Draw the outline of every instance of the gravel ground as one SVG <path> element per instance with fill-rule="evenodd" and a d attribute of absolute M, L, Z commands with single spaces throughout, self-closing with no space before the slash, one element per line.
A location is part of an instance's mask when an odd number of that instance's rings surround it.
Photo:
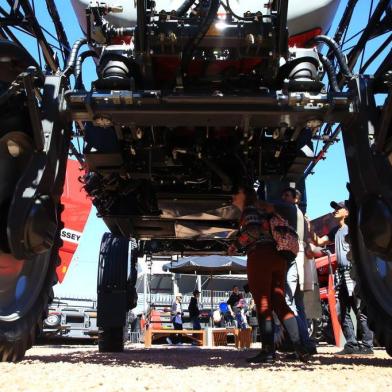
<path fill-rule="evenodd" d="M 0 392 L 29 391 L 61 392 L 92 391 L 100 392 L 113 391 L 161 391 L 166 392 L 201 391 L 205 392 L 214 391 L 246 392 L 257 391 L 280 391 L 301 392 L 317 390 L 324 391 L 380 391 L 392 391 L 392 359 L 381 349 L 375 350 L 375 357 L 334 357 L 335 347 L 321 347 L 317 356 L 308 364 L 292 361 L 279 360 L 273 365 L 250 365 L 245 362 L 246 357 L 256 353 L 256 349 L 238 351 L 232 347 L 216 349 L 200 348 L 186 345 L 180 346 L 154 346 L 150 349 L 145 349 L 140 345 L 128 345 L 124 353 L 114 354 L 99 354 L 95 345 L 63 345 L 37 346 L 29 351 L 23 361 L 16 364 L 0 363 Z"/>

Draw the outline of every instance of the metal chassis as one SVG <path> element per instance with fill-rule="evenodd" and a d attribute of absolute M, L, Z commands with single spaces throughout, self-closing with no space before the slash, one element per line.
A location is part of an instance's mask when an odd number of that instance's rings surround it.
<path fill-rule="evenodd" d="M 66 97 L 68 104 L 70 120 L 79 121 L 95 121 L 104 119 L 108 125 L 165 126 L 234 126 L 272 127 L 276 126 L 305 127 L 307 121 L 316 119 L 331 123 L 342 121 L 350 116 L 349 107 L 350 103 L 349 94 L 316 94 L 297 92 L 279 92 L 263 94 L 256 96 L 204 96 L 166 93 L 159 91 L 99 91 L 91 93 L 77 92 L 67 92 Z"/>
<path fill-rule="evenodd" d="M 364 119 L 360 116 L 355 120 L 356 112 L 364 108 L 355 108 L 354 100 L 362 94 L 359 87 L 340 76 L 340 86 L 348 85 L 348 91 L 340 94 L 313 94 L 283 91 L 274 91 L 256 96 L 194 96 L 155 91 L 94 91 L 90 92 L 70 91 L 65 95 L 66 104 L 62 101 L 55 122 L 61 124 L 63 114 L 68 115 L 67 120 L 90 121 L 104 120 L 108 125 L 173 126 L 224 126 L 237 124 L 245 129 L 249 127 L 288 126 L 299 130 L 310 120 L 318 119 L 328 124 L 324 134 L 328 137 L 324 148 L 309 166 L 304 175 L 308 175 L 319 160 L 323 158 L 329 146 L 335 142 L 340 131 L 332 129 L 332 125 L 339 122 L 348 134 L 345 138 L 346 149 L 355 141 L 348 128 L 363 126 Z M 59 63 L 50 44 L 36 18 L 34 9 L 28 0 L 7 0 L 11 10 L 0 9 L 0 35 L 21 45 L 11 29 L 15 27 L 35 37 L 41 48 L 47 68 L 54 72 L 59 71 Z M 379 0 L 370 21 L 361 34 L 357 44 L 352 49 L 348 55 L 349 66 L 352 70 L 368 40 L 391 31 L 391 3 L 387 0 Z M 54 25 L 60 48 L 60 52 L 64 62 L 68 59 L 70 52 L 69 43 L 60 19 L 54 0 L 45 0 Z M 349 0 L 335 35 L 337 42 L 342 44 L 358 0 Z M 392 58 L 391 52 L 385 58 L 376 72 L 373 84 L 374 92 L 385 92 L 387 88 L 385 82 Z M 29 250 L 24 247 L 25 240 L 20 229 L 24 225 L 21 221 L 10 230 L 17 234 L 13 235 L 13 251 L 20 257 L 29 255 Z M 144 13 L 140 11 L 141 25 L 135 32 L 138 39 L 137 56 L 143 59 L 146 55 L 143 32 L 146 22 Z M 284 56 L 285 33 L 279 36 L 279 47 Z M 384 118 L 382 126 L 386 133 L 391 110 Z M 146 2 L 143 0 L 137 1 L 139 10 L 146 10 Z M 62 86 L 69 85 L 68 75 L 63 75 Z M 280 19 L 283 27 L 285 12 L 280 12 Z M 23 207 L 27 210 L 31 208 L 31 200 Z M 36 108 L 30 105 L 32 113 L 37 113 Z M 49 182 L 56 181 L 52 178 L 45 187 L 47 191 Z M 332 51 L 327 54 L 332 61 Z M 279 9 L 285 10 L 279 1 Z M 49 179 L 41 181 L 41 187 Z M 54 157 L 58 152 L 48 153 Z M 361 72 L 369 65 L 366 63 Z M 38 193 L 45 194 L 40 188 Z M 293 139 L 298 135 L 294 132 Z M 52 162 L 52 157 L 47 162 Z"/>

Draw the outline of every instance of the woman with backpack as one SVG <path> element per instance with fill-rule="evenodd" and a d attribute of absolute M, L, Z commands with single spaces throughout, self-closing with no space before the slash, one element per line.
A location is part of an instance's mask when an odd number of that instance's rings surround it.
<path fill-rule="evenodd" d="M 249 289 L 253 296 L 257 312 L 262 344 L 262 349 L 254 358 L 249 358 L 248 362 L 256 363 L 275 362 L 274 329 L 272 310 L 276 313 L 286 329 L 289 335 L 299 359 L 305 362 L 309 357 L 301 342 L 296 319 L 294 314 L 286 304 L 284 287 L 286 278 L 286 270 L 287 262 L 284 256 L 287 252 L 280 252 L 279 246 L 281 243 L 271 230 L 271 223 L 276 217 L 267 212 L 256 207 L 258 204 L 256 192 L 251 186 L 241 186 L 233 196 L 233 203 L 241 212 L 237 241 L 229 246 L 228 253 L 233 254 L 239 249 L 245 249 L 247 256 L 247 270 Z"/>

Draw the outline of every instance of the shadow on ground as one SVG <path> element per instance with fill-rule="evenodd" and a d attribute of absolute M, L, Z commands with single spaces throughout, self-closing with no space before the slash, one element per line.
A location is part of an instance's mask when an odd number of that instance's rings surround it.
<path fill-rule="evenodd" d="M 64 353 L 56 353 L 44 355 L 29 355 L 24 359 L 23 363 L 39 362 L 44 363 L 51 363 L 60 362 L 74 364 L 97 364 L 106 366 L 149 367 L 156 365 L 172 369 L 185 369 L 195 367 L 217 368 L 222 367 L 245 368 L 257 368 L 261 366 L 275 371 L 300 370 L 314 371 L 326 367 L 333 370 L 335 365 L 340 369 L 352 369 L 356 366 L 367 366 L 377 368 L 392 367 L 392 358 L 380 358 L 367 356 L 339 357 L 333 354 L 322 353 L 314 356 L 312 360 L 305 364 L 298 361 L 286 360 L 282 354 L 278 354 L 278 360 L 273 364 L 253 365 L 246 362 L 246 358 L 257 354 L 257 349 L 242 351 L 219 349 L 203 349 L 195 347 L 184 346 L 182 347 L 158 347 L 149 349 L 128 347 L 123 353 L 100 353 L 94 350 L 84 351 L 80 350 Z M 62 346 L 49 346 L 54 348 Z M 68 348 L 76 348 L 75 345 Z"/>

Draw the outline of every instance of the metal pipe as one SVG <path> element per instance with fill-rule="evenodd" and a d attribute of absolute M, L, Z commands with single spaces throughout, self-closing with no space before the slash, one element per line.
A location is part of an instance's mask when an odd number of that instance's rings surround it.
<path fill-rule="evenodd" d="M 312 174 L 312 171 L 319 161 L 323 159 L 326 153 L 331 146 L 336 142 L 337 138 L 341 132 L 341 127 L 340 125 L 336 127 L 335 131 L 331 134 L 329 139 L 325 144 L 322 149 L 309 165 L 304 172 L 303 176 L 304 180 L 310 174 Z"/>
<path fill-rule="evenodd" d="M 390 4 L 390 0 L 380 0 L 377 5 L 361 36 L 353 49 L 348 55 L 348 68 L 353 69 L 359 57 L 361 52 L 364 48 L 366 44 L 372 36 L 372 35 L 377 29 L 380 23 L 380 20 L 383 14 L 387 11 Z"/>
<path fill-rule="evenodd" d="M 287 26 L 288 6 L 288 0 L 280 0 L 278 3 L 278 37 L 277 35 L 278 41 L 277 40 L 278 49 L 278 53 L 285 58 L 287 58 L 288 50 L 288 30 Z"/>
<path fill-rule="evenodd" d="M 70 45 L 62 23 L 54 0 L 46 0 L 47 9 L 50 16 L 53 22 L 56 32 L 58 40 L 62 49 L 62 52 L 64 63 L 68 60 L 68 58 L 70 51 Z"/>
<path fill-rule="evenodd" d="M 25 0 L 19 0 L 20 7 L 23 9 L 25 15 L 24 19 L 28 20 L 29 26 L 29 30 L 33 33 L 37 40 L 41 48 L 44 57 L 46 62 L 53 72 L 57 71 L 59 67 L 59 63 L 57 58 L 54 52 L 48 42 L 37 20 L 33 9 L 29 1 Z"/>
<path fill-rule="evenodd" d="M 387 38 L 377 49 L 369 58 L 365 63 L 360 69 L 359 73 L 362 74 L 363 74 L 370 65 L 384 50 L 392 41 L 392 34 L 387 37 Z"/>

